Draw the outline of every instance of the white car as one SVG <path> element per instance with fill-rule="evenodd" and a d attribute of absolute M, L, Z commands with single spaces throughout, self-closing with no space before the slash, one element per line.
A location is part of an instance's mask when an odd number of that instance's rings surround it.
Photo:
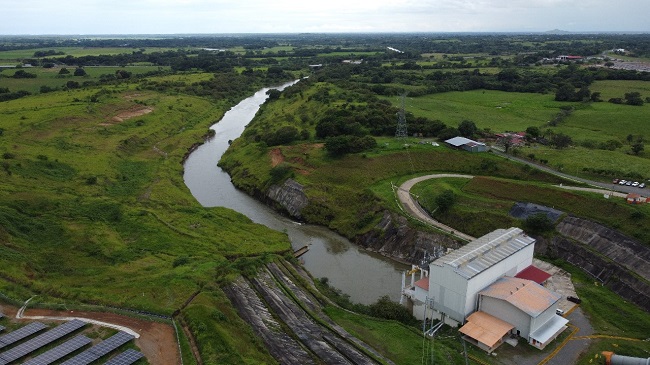
<path fill-rule="evenodd" d="M 633 188 L 634 187 L 637 187 L 639 184 L 639 182 L 636 182 L 636 181 L 632 183 Z"/>
<path fill-rule="evenodd" d="M 644 183 L 640 183 L 638 186 L 638 188 L 645 188 L 646 184 Z"/>
<path fill-rule="evenodd" d="M 621 180 L 617 183 L 620 185 L 625 185 L 627 181 L 622 179 L 623 180 Z"/>

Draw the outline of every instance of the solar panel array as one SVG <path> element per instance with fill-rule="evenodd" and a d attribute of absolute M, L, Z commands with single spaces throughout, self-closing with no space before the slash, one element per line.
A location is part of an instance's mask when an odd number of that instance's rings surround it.
<path fill-rule="evenodd" d="M 89 344 L 93 341 L 92 340 L 82 335 L 79 335 L 68 341 L 37 356 L 24 363 L 23 365 L 48 365 Z"/>
<path fill-rule="evenodd" d="M 104 365 L 128 365 L 132 364 L 144 356 L 143 354 L 133 349 L 130 349 L 116 356 Z"/>
<path fill-rule="evenodd" d="M 21 328 L 1 336 L 0 337 L 0 349 L 21 340 L 38 332 L 48 327 L 42 323 L 38 322 L 33 322 Z"/>
<path fill-rule="evenodd" d="M 7 364 L 25 356 L 30 353 L 69 334 L 81 328 L 87 323 L 76 319 L 60 325 L 53 329 L 48 331 L 14 347 L 7 351 L 0 354 L 0 365 L 2 365 L 2 360 Z"/>
<path fill-rule="evenodd" d="M 60 365 L 87 365 L 105 355 L 116 349 L 135 338 L 133 335 L 121 331 L 116 334 L 85 351 L 68 360 Z"/>

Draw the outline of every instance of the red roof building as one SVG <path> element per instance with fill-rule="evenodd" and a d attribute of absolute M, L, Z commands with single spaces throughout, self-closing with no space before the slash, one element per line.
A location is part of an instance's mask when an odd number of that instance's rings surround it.
<path fill-rule="evenodd" d="M 429 287 L 429 278 L 427 277 L 425 277 L 415 282 L 414 285 L 418 287 L 427 291 L 428 293 Z"/>
<path fill-rule="evenodd" d="M 552 276 L 544 271 L 532 265 L 531 265 L 526 268 L 518 273 L 515 277 L 517 278 L 529 280 L 533 281 L 541 285 Z"/>

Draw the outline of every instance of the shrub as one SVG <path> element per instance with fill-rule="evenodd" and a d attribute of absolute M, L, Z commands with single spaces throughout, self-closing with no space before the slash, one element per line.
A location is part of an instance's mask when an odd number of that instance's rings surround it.
<path fill-rule="evenodd" d="M 456 197 L 452 190 L 445 190 L 435 198 L 435 202 L 441 212 L 445 212 L 447 211 L 452 207 L 456 200 Z"/>
<path fill-rule="evenodd" d="M 532 215 L 527 218 L 524 223 L 525 230 L 532 234 L 541 234 L 550 231 L 554 229 L 554 223 L 545 213 L 541 212 Z"/>
<path fill-rule="evenodd" d="M 330 154 L 334 156 L 341 156 L 350 153 L 356 153 L 375 148 L 377 144 L 376 140 L 370 136 L 360 137 L 349 135 L 343 135 L 341 136 L 331 137 L 326 140 L 325 144 L 325 148 L 328 152 Z"/>

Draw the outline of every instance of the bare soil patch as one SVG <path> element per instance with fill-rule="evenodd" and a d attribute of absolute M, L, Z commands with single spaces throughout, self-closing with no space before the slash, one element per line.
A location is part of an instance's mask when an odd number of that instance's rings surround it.
<path fill-rule="evenodd" d="M 281 150 L 279 148 L 275 148 L 269 152 L 269 154 L 271 158 L 271 163 L 272 167 L 275 167 L 284 161 L 284 157 Z"/>
<path fill-rule="evenodd" d="M 102 126 L 109 126 L 113 124 L 120 123 L 126 120 L 136 117 L 148 114 L 154 111 L 154 107 L 139 105 L 134 105 L 112 117 L 111 117 L 105 122 L 99 124 Z"/>

